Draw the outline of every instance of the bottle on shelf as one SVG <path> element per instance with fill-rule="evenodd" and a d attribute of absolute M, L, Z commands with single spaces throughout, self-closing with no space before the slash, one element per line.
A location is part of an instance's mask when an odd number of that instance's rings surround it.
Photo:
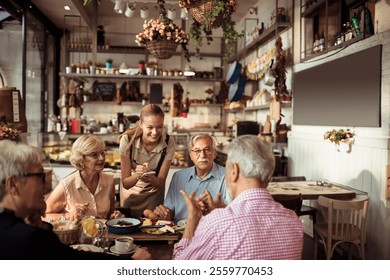
<path fill-rule="evenodd" d="M 360 20 L 357 13 L 355 11 L 354 15 L 351 20 L 354 33 L 354 36 L 357 37 L 361 34 L 360 28 L 359 26 L 359 22 Z"/>
<path fill-rule="evenodd" d="M 320 38 L 318 32 L 315 36 L 315 39 L 313 45 L 313 52 L 315 53 L 319 51 L 319 46 Z"/>
<path fill-rule="evenodd" d="M 364 30 L 365 34 L 370 34 L 370 35 L 374 34 L 374 30 L 372 18 L 370 10 L 366 7 L 364 9 Z"/>
<path fill-rule="evenodd" d="M 55 132 L 59 132 L 62 131 L 62 124 L 60 116 L 58 116 L 57 119 L 56 125 Z"/>
<path fill-rule="evenodd" d="M 324 31 L 322 31 L 320 37 L 318 45 L 318 51 L 320 51 L 320 52 L 324 50 L 325 48 L 325 42 L 326 42 L 325 38 Z"/>
<path fill-rule="evenodd" d="M 119 133 L 123 133 L 125 129 L 124 124 L 124 114 L 122 111 L 121 113 L 117 113 L 118 127 L 118 131 Z"/>
<path fill-rule="evenodd" d="M 350 23 L 348 22 L 344 24 L 345 28 L 344 39 L 346 41 L 351 40 L 353 37 L 352 29 Z"/>

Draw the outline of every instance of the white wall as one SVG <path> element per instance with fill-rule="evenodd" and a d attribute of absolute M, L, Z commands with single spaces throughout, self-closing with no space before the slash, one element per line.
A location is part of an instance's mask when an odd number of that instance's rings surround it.
<path fill-rule="evenodd" d="M 295 62 L 294 71 L 301 71 L 337 58 L 351 54 L 382 43 L 382 65 L 381 128 L 369 128 L 359 127 L 353 128 L 355 132 L 355 142 L 350 153 L 341 153 L 336 151 L 334 145 L 323 140 L 324 132 L 335 127 L 313 126 L 301 126 L 293 125 L 288 139 L 289 175 L 294 176 L 302 175 L 309 179 L 317 179 L 322 178 L 350 186 L 366 192 L 370 195 L 370 201 L 367 234 L 367 259 L 390 259 L 390 205 L 385 196 L 386 185 L 387 181 L 386 166 L 389 162 L 389 135 L 390 101 L 390 24 L 388 17 L 390 10 L 390 6 L 387 1 L 381 1 L 376 4 L 375 15 L 376 28 L 377 34 L 371 37 L 351 45 L 347 48 L 323 55 L 305 63 Z M 299 57 L 299 33 L 296 31 L 294 50 L 294 57 L 297 61 Z"/>

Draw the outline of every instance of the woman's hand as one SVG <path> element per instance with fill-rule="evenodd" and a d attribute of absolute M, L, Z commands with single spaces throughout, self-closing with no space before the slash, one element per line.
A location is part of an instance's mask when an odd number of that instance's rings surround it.
<path fill-rule="evenodd" d="M 121 211 L 116 210 L 111 214 L 110 219 L 117 218 L 122 218 L 126 216 L 120 212 Z"/>
<path fill-rule="evenodd" d="M 84 216 L 88 209 L 89 204 L 88 202 L 86 203 L 77 203 L 76 202 L 75 207 L 73 210 L 66 214 L 66 218 L 70 220 L 81 220 Z"/>

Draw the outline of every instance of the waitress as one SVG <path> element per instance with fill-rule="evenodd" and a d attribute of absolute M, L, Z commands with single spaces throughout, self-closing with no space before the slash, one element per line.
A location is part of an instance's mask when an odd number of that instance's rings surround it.
<path fill-rule="evenodd" d="M 121 206 L 130 209 L 130 217 L 140 217 L 145 209 L 155 209 L 155 207 L 163 203 L 165 191 L 165 182 L 175 150 L 175 145 L 173 137 L 169 137 L 164 130 L 164 113 L 158 105 L 150 104 L 143 107 L 140 113 L 140 118 L 135 127 L 127 130 L 119 137 L 119 152 L 121 156 L 121 175 L 122 181 L 121 194 Z"/>

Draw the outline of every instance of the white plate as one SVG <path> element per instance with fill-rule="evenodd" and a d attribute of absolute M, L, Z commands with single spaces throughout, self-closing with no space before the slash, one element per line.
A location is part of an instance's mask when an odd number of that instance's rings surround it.
<path fill-rule="evenodd" d="M 104 252 L 103 248 L 100 248 L 96 246 L 88 244 L 74 244 L 76 245 L 71 245 L 72 248 L 77 250 L 91 252 Z"/>
<path fill-rule="evenodd" d="M 130 250 L 126 252 L 119 252 L 115 250 L 115 245 L 114 245 L 110 247 L 110 252 L 115 253 L 113 254 L 125 255 L 134 253 L 139 246 L 135 245 L 132 246 L 134 247 Z"/>

